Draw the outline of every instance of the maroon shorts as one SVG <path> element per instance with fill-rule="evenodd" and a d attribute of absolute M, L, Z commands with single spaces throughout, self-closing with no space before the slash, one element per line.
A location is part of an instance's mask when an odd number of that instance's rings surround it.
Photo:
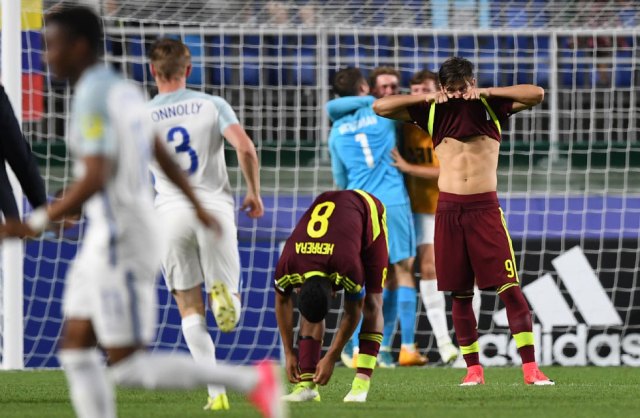
<path fill-rule="evenodd" d="M 463 291 L 472 289 L 475 281 L 480 289 L 496 288 L 508 283 L 518 282 L 517 267 L 510 237 L 506 226 L 506 222 L 495 192 L 467 195 L 462 195 L 440 192 L 435 221 L 435 236 L 434 247 L 438 289 L 442 291 Z"/>

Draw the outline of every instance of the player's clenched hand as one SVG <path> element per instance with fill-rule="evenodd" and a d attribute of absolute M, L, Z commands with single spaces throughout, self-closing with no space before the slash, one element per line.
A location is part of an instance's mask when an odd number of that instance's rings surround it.
<path fill-rule="evenodd" d="M 14 237 L 21 238 L 32 237 L 38 235 L 25 224 L 19 221 L 11 219 L 8 219 L 5 224 L 0 225 L 0 238 Z"/>
<path fill-rule="evenodd" d="M 447 102 L 449 98 L 446 94 L 441 91 L 437 91 L 439 92 L 431 93 L 427 94 L 426 99 L 427 103 L 434 103 L 439 104 Z"/>
<path fill-rule="evenodd" d="M 300 377 L 298 367 L 298 360 L 296 355 L 291 353 L 286 355 L 285 363 L 285 367 L 288 379 L 292 383 L 297 383 L 300 381 Z"/>
<path fill-rule="evenodd" d="M 248 193 L 245 198 L 242 205 L 241 210 L 246 211 L 249 217 L 254 218 L 258 218 L 263 216 L 264 212 L 264 208 L 263 203 L 260 196 L 252 193 Z"/>
<path fill-rule="evenodd" d="M 410 164 L 403 158 L 397 149 L 398 148 L 394 148 L 391 152 L 392 158 L 393 160 L 392 165 L 398 168 L 403 173 L 408 171 L 409 167 Z"/>
<path fill-rule="evenodd" d="M 465 100 L 478 100 L 483 97 L 486 98 L 490 96 L 489 91 L 489 89 L 485 88 L 469 87 L 466 92 L 462 95 Z"/>
<path fill-rule="evenodd" d="M 199 206 L 196 210 L 197 216 L 201 223 L 207 227 L 213 230 L 216 235 L 221 235 L 222 231 L 221 226 L 216 217 L 211 214 Z"/>
<path fill-rule="evenodd" d="M 316 372 L 313 379 L 314 383 L 321 385 L 326 385 L 329 381 L 332 375 L 335 365 L 335 361 L 329 356 L 325 355 L 318 363 L 316 367 Z"/>

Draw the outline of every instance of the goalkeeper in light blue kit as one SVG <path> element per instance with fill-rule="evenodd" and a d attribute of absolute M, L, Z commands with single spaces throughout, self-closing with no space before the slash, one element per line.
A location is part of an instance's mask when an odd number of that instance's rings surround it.
<path fill-rule="evenodd" d="M 378 360 L 379 367 L 394 367 L 390 349 L 397 315 L 399 316 L 403 351 L 419 356 L 414 343 L 415 337 L 416 293 L 412 270 L 415 253 L 415 233 L 409 199 L 402 174 L 392 164 L 391 152 L 396 146 L 396 126 L 394 121 L 378 117 L 372 110 L 373 97 L 369 95 L 369 86 L 359 70 L 353 67 L 337 72 L 333 85 L 334 92 L 341 97 L 327 103 L 327 111 L 333 123 L 329 139 L 333 175 L 336 183 L 341 189 L 361 189 L 376 196 L 387 207 L 390 270 L 388 280 L 399 287 L 385 288 L 383 296 L 384 333 Z M 353 341 L 354 351 L 358 343 Z"/>

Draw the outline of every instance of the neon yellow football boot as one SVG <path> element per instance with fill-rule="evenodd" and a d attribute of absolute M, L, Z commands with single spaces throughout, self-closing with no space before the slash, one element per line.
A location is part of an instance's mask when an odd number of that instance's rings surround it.
<path fill-rule="evenodd" d="M 223 393 L 218 395 L 214 398 L 208 397 L 208 403 L 202 408 L 205 410 L 219 411 L 226 410 L 230 409 L 228 398 L 226 394 L 227 393 Z"/>

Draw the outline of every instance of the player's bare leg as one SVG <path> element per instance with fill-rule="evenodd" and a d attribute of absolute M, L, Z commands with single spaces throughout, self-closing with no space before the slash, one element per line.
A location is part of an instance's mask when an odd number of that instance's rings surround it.
<path fill-rule="evenodd" d="M 459 354 L 458 348 L 452 343 L 447 322 L 445 297 L 443 292 L 438 291 L 436 277 L 434 248 L 433 244 L 423 244 L 418 247 L 420 266 L 420 292 L 427 316 L 435 337 L 442 363 L 449 364 L 455 361 Z"/>
<path fill-rule="evenodd" d="M 66 376 L 69 387 L 72 404 L 76 414 L 80 418 L 91 417 L 116 418 L 115 394 L 113 386 L 107 377 L 101 353 L 96 348 L 97 343 L 95 333 L 91 321 L 87 319 L 78 319 L 70 318 L 65 321 L 62 339 L 58 357 Z"/>
<path fill-rule="evenodd" d="M 182 319 L 182 331 L 189 350 L 195 360 L 199 362 L 208 362 L 215 365 L 216 361 L 215 346 L 206 326 L 205 307 L 200 284 L 196 287 L 186 290 L 175 290 L 172 292 L 176 301 L 180 315 Z M 229 410 L 229 403 L 224 386 L 208 385 L 208 401 L 204 408 L 206 410 Z"/>
<path fill-rule="evenodd" d="M 382 296 L 383 300 L 382 314 L 383 316 L 383 337 L 377 361 L 378 367 L 385 368 L 393 368 L 395 365 L 391 352 L 391 347 L 393 340 L 393 334 L 395 330 L 398 317 L 398 283 L 394 268 L 389 268 L 388 274 Z"/>
<path fill-rule="evenodd" d="M 479 350 L 477 324 L 473 310 L 473 289 L 467 291 L 453 292 L 452 297 L 452 316 L 455 330 L 460 348 L 467 366 L 467 373 L 460 386 L 471 386 L 484 384 L 484 379 L 483 370 L 479 360 Z"/>
<path fill-rule="evenodd" d="M 414 257 L 411 257 L 394 264 L 393 269 L 397 278 L 398 286 L 398 314 L 400 322 L 401 336 L 401 349 L 398 363 L 402 366 L 420 366 L 426 364 L 428 360 L 425 356 L 421 355 L 417 349 L 415 343 L 415 321 L 417 310 L 417 297 L 413 272 Z"/>
<path fill-rule="evenodd" d="M 316 367 L 320 359 L 322 347 L 322 339 L 324 335 L 325 327 L 325 320 L 315 323 L 311 323 L 301 316 L 298 347 L 298 360 L 300 375 L 300 382 L 296 384 L 291 393 L 287 395 L 283 396 L 283 400 L 291 402 L 321 401 L 318 386 L 313 380 L 316 371 Z"/>
<path fill-rule="evenodd" d="M 351 390 L 344 398 L 344 402 L 365 402 L 368 394 L 371 376 L 375 367 L 377 357 L 382 339 L 382 333 L 384 322 L 382 312 L 383 301 L 381 294 L 366 294 L 363 307 L 363 313 L 362 326 L 359 338 L 359 350 L 356 375 L 353 381 Z"/>
<path fill-rule="evenodd" d="M 544 386 L 547 385 L 554 385 L 554 382 L 546 377 L 539 369 L 535 357 L 534 337 L 532 330 L 532 320 L 529 306 L 518 283 L 508 283 L 497 289 L 498 295 L 505 305 L 510 330 L 512 334 L 522 360 L 522 367 L 525 384 Z"/>

